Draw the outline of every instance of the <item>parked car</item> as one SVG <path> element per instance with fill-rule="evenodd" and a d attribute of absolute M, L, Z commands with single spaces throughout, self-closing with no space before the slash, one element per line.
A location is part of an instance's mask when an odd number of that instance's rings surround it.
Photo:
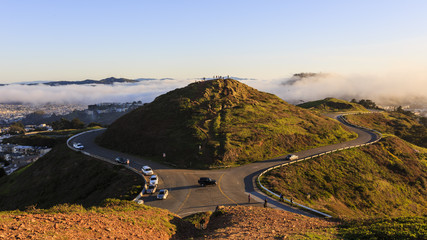
<path fill-rule="evenodd" d="M 157 197 L 157 199 L 166 199 L 168 195 L 168 190 L 166 189 L 161 189 L 158 194 Z"/>
<path fill-rule="evenodd" d="M 121 157 L 118 157 L 114 160 L 118 163 L 125 164 L 129 165 L 130 162 L 129 159 Z"/>
<path fill-rule="evenodd" d="M 153 175 L 154 173 L 152 169 L 148 166 L 143 166 L 141 169 L 143 174 L 146 175 Z"/>
<path fill-rule="evenodd" d="M 298 156 L 296 155 L 290 154 L 286 156 L 285 159 L 286 160 L 294 160 L 298 159 Z"/>
<path fill-rule="evenodd" d="M 153 175 L 150 177 L 149 184 L 152 185 L 157 185 L 158 183 L 158 179 L 157 175 Z"/>
<path fill-rule="evenodd" d="M 73 146 L 75 149 L 82 150 L 84 149 L 84 146 L 80 143 L 74 143 Z"/>
<path fill-rule="evenodd" d="M 155 193 L 156 189 L 157 189 L 157 185 L 149 185 L 146 191 L 147 193 L 151 194 Z"/>
<path fill-rule="evenodd" d="M 215 185 L 217 184 L 216 180 L 206 177 L 201 177 L 198 181 L 198 183 L 202 186 L 211 185 Z"/>

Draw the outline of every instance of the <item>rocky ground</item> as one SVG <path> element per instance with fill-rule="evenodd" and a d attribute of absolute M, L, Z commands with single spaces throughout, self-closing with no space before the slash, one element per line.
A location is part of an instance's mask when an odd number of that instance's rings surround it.
<path fill-rule="evenodd" d="M 323 219 L 311 218 L 288 212 L 274 209 L 267 209 L 259 207 L 247 207 L 238 206 L 234 207 L 223 207 L 212 215 L 204 231 L 202 239 L 291 239 L 324 237 L 328 238 L 333 237 L 337 223 L 329 221 Z"/>
<path fill-rule="evenodd" d="M 199 224 L 193 225 L 163 210 L 151 208 L 132 211 L 89 211 L 65 213 L 38 213 L 24 212 L 0 214 L 0 239 L 287 239 L 310 238 L 315 237 L 332 238 L 336 223 L 320 219 L 310 218 L 291 213 L 273 209 L 266 209 L 258 207 L 246 207 L 236 206 L 234 207 L 221 207 L 209 217 L 206 217 L 204 229 L 199 229 Z"/>

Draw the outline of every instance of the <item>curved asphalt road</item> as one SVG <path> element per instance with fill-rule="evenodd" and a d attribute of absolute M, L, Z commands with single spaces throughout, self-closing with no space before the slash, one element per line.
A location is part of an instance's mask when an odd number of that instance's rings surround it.
<path fill-rule="evenodd" d="M 265 198 L 268 198 L 269 207 L 277 208 L 312 217 L 316 217 L 313 214 L 288 206 L 268 197 L 256 188 L 255 180 L 259 173 L 268 168 L 280 164 L 285 163 L 284 156 L 264 161 L 233 168 L 218 170 L 196 170 L 174 169 L 156 162 L 153 162 L 143 158 L 107 149 L 96 145 L 94 139 L 105 130 L 101 130 L 82 134 L 71 139 L 70 146 L 74 142 L 81 142 L 85 147 L 84 151 L 92 155 L 101 157 L 113 161 L 118 156 L 126 157 L 130 159 L 130 167 L 140 170 L 143 165 L 149 165 L 159 177 L 159 182 L 158 189 L 165 188 L 169 189 L 169 197 L 164 200 L 156 200 L 156 194 L 151 195 L 145 194 L 142 198 L 146 205 L 167 209 L 177 214 L 182 217 L 198 212 L 207 211 L 214 211 L 217 205 L 257 205 L 262 206 Z M 295 154 L 302 158 L 345 147 L 353 146 L 371 142 L 376 140 L 378 136 L 371 132 L 347 125 L 348 128 L 358 134 L 358 138 L 354 140 L 343 143 L 335 144 L 299 152 Z M 218 184 L 217 186 L 200 187 L 197 182 L 200 177 L 210 177 L 217 180 Z M 251 193 L 251 203 L 248 203 L 248 194 Z"/>

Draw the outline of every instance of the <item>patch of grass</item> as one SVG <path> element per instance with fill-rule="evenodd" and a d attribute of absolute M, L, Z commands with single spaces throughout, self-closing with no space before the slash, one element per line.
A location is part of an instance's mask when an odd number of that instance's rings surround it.
<path fill-rule="evenodd" d="M 363 126 L 380 131 L 382 133 L 395 135 L 405 140 L 422 147 L 427 147 L 427 128 L 423 125 L 418 122 L 416 116 L 394 111 L 395 112 L 383 112 L 372 114 L 350 115 L 345 116 L 349 122 L 354 124 Z"/>
<path fill-rule="evenodd" d="M 213 213 L 210 211 L 206 212 L 204 212 L 193 214 L 184 218 L 184 220 L 191 223 L 195 226 L 199 228 L 200 228 L 200 222 L 203 218 L 207 224 L 208 220 L 209 222 L 209 219 Z"/>
<path fill-rule="evenodd" d="M 418 217 L 404 217 L 394 218 L 376 219 L 358 220 L 347 222 L 339 227 L 339 236 L 345 239 L 391 239 L 427 239 L 427 216 L 420 216 Z"/>
<path fill-rule="evenodd" d="M 369 112 L 366 108 L 359 104 L 338 99 L 334 98 L 326 98 L 322 100 L 308 102 L 300 104 L 298 106 L 303 108 L 321 111 L 322 112 Z"/>

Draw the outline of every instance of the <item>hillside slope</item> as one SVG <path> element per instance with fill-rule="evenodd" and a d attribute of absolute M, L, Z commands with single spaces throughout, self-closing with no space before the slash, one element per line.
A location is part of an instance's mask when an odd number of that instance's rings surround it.
<path fill-rule="evenodd" d="M 427 148 L 427 127 L 419 123 L 414 115 L 408 112 L 400 112 L 395 111 L 391 112 L 381 112 L 373 114 L 349 115 L 346 116 L 346 119 L 351 123 L 362 126 L 377 130 L 383 133 L 392 134 L 397 136 L 403 139 L 419 146 Z"/>
<path fill-rule="evenodd" d="M 158 97 L 152 102 L 122 117 L 112 124 L 99 140 L 100 144 L 106 147 L 141 155 L 152 155 L 160 158 L 166 152 L 166 161 L 172 162 L 181 167 L 203 168 L 209 166 L 235 165 L 261 160 L 303 149 L 345 141 L 355 137 L 355 135 L 345 130 L 337 122 L 302 108 L 296 107 L 285 102 L 272 94 L 261 92 L 237 81 L 232 79 L 220 79 L 193 83 L 184 88 L 174 90 Z"/>
<path fill-rule="evenodd" d="M 360 105 L 360 104 L 349 102 L 347 101 L 334 98 L 324 98 L 326 99 L 315 101 L 307 102 L 297 105 L 298 106 L 303 108 L 316 110 L 328 112 L 345 112 L 354 111 L 363 112 L 367 112 L 367 109 Z"/>
<path fill-rule="evenodd" d="M 80 204 L 86 207 L 100 204 L 104 200 L 108 198 L 129 199 L 133 199 L 140 191 L 143 183 L 140 177 L 122 166 L 117 166 L 94 159 L 80 153 L 69 150 L 64 143 L 57 146 L 50 152 L 32 164 L 8 176 L 0 178 L 0 210 L 5 210 L 24 209 L 29 206 L 35 206 L 38 208 L 48 208 L 61 203 L 76 204 Z"/>
<path fill-rule="evenodd" d="M 0 212 L 0 239 L 152 239 L 172 239 L 176 240 L 199 239 L 354 239 L 423 239 L 427 238 L 426 223 L 426 217 L 399 218 L 393 219 L 370 219 L 362 221 L 344 223 L 331 221 L 303 216 L 288 212 L 268 208 L 235 206 L 221 207 L 212 214 L 210 212 L 196 214 L 190 218 L 183 219 L 165 210 L 139 205 L 132 202 L 109 200 L 101 207 L 94 207 L 86 209 L 76 205 L 60 205 L 46 210 L 30 209 L 23 212 L 18 211 L 10 212 Z M 205 227 L 200 230 L 200 222 L 201 218 L 205 219 Z"/>
<path fill-rule="evenodd" d="M 127 201 L 108 200 L 100 207 L 93 207 L 86 209 L 78 205 L 58 205 L 46 210 L 34 209 L 29 209 L 23 212 L 18 211 L 8 212 L 0 212 L 0 239 L 107 239 L 188 239 L 194 235 L 194 227 L 177 216 L 166 210 L 139 205 L 133 202 Z"/>
<path fill-rule="evenodd" d="M 335 216 L 351 218 L 370 217 L 390 217 L 427 215 L 427 150 L 410 144 L 394 136 L 382 138 L 379 143 L 359 148 L 337 152 L 296 164 L 291 165 L 271 171 L 263 179 L 263 183 L 275 192 L 282 193 L 288 198 L 292 197 L 295 201 L 330 213 Z"/>

